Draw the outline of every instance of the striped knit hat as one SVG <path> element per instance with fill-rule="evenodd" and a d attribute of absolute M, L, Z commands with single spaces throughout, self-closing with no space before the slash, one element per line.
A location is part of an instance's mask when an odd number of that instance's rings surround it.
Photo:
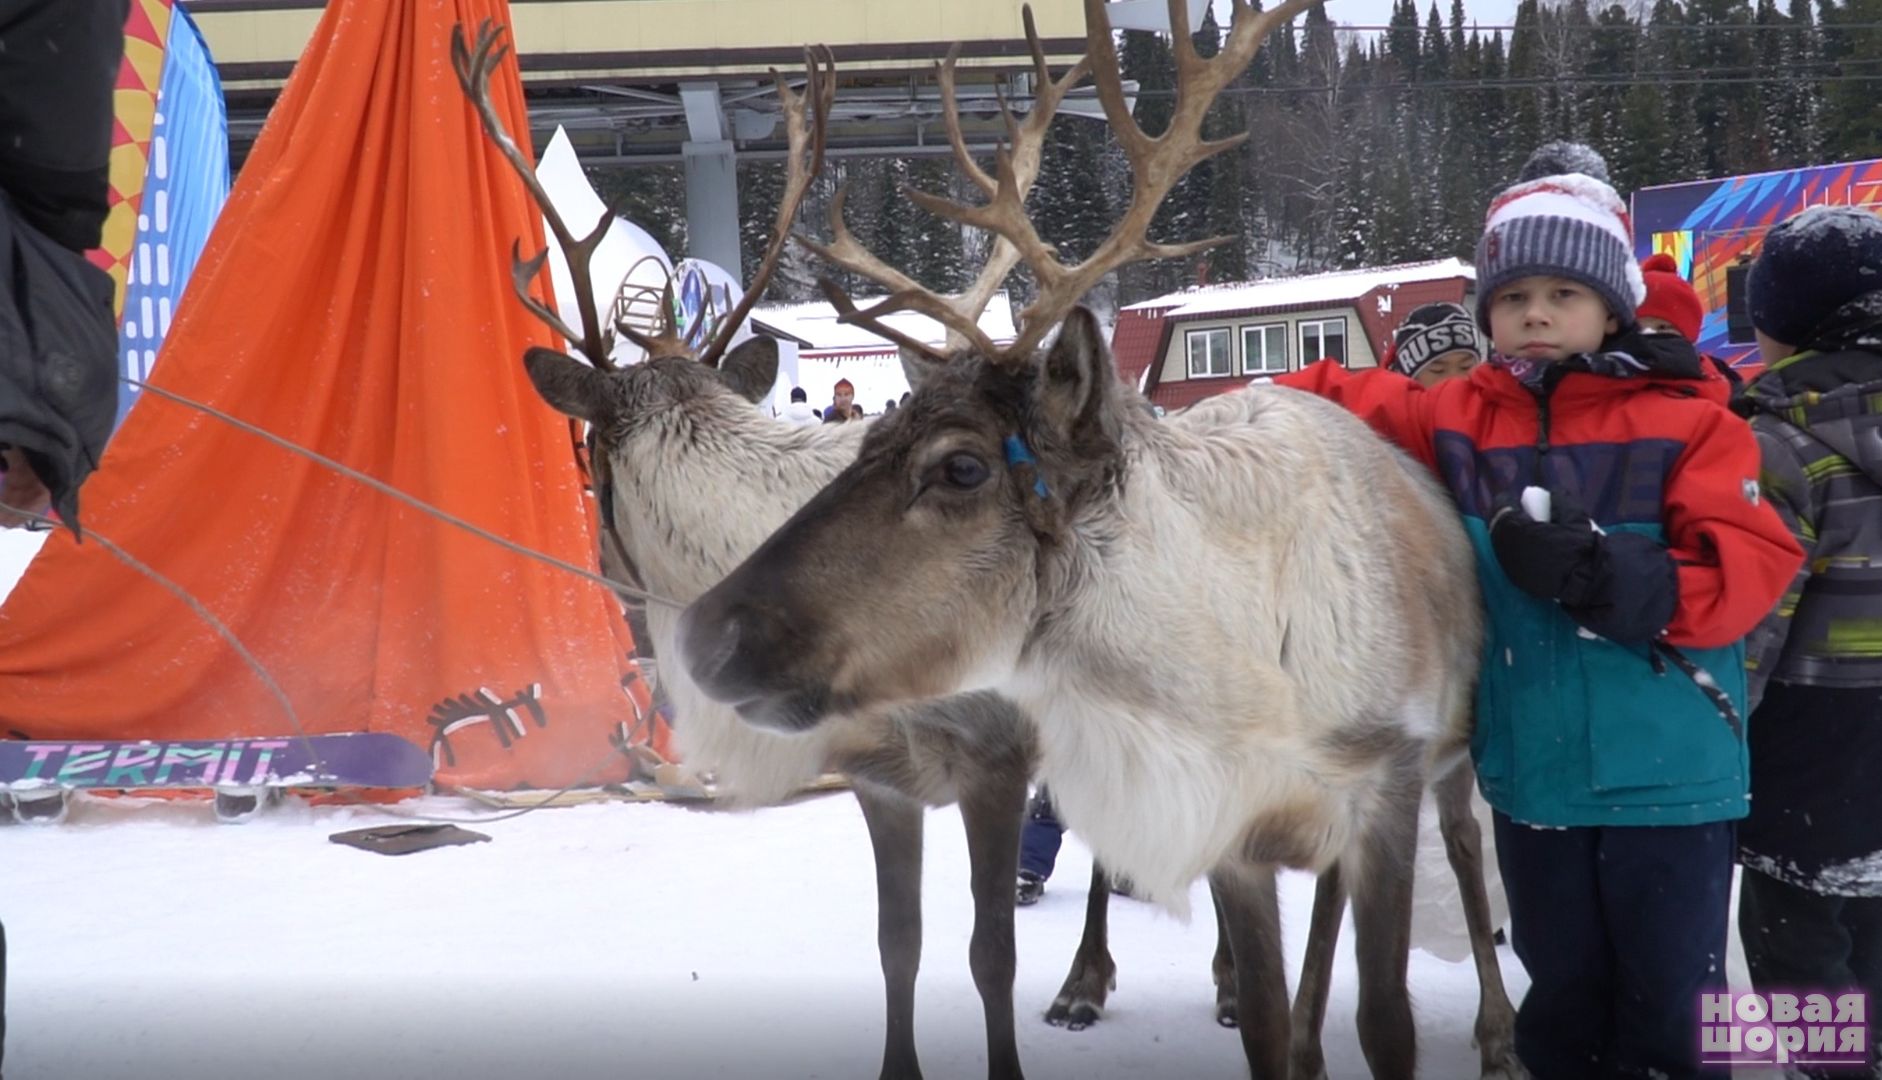
<path fill-rule="evenodd" d="M 1624 327 L 1635 325 L 1637 308 L 1646 298 L 1644 279 L 1632 253 L 1631 223 L 1625 205 L 1611 186 L 1599 179 L 1579 173 L 1565 173 L 1526 180 L 1503 191 L 1490 205 L 1484 233 L 1476 249 L 1478 324 L 1488 332 L 1488 302 L 1502 286 L 1526 276 L 1549 275 L 1577 281 L 1593 289 Z"/>

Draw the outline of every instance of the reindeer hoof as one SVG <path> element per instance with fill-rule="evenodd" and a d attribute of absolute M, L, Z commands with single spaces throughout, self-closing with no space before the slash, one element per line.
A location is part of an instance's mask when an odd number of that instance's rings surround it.
<path fill-rule="evenodd" d="M 1218 1001 L 1215 1012 L 1216 1023 L 1225 1028 L 1234 1029 L 1239 1027 L 1237 1004 L 1233 999 Z"/>
<path fill-rule="evenodd" d="M 1102 1007 L 1089 1001 L 1060 998 L 1053 1003 L 1046 1015 L 1047 1022 L 1054 1026 L 1062 1026 L 1071 1031 L 1081 1031 L 1098 1022 L 1102 1017 Z"/>
<path fill-rule="evenodd" d="M 1507 1050 L 1500 1054 L 1494 1055 L 1484 1055 L 1481 1076 L 1482 1080 L 1529 1080 L 1529 1075 L 1518 1059 L 1513 1050 Z"/>
<path fill-rule="evenodd" d="M 1329 1080 L 1324 1061 L 1316 1046 L 1314 1053 L 1310 1055 L 1295 1054 L 1291 1056 L 1288 1075 L 1290 1080 Z"/>

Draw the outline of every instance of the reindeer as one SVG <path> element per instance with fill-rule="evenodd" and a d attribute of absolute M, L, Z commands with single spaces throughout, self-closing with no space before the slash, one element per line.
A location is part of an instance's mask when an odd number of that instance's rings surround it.
<path fill-rule="evenodd" d="M 760 338 L 728 350 L 726 344 L 769 279 L 795 213 L 820 164 L 823 123 L 835 91 L 825 52 L 810 54 L 802 92 L 777 79 L 791 150 L 787 191 L 777 214 L 777 234 L 740 306 L 718 322 L 718 335 L 701 350 L 686 345 L 670 323 L 650 335 L 617 318 L 615 329 L 648 350 L 646 362 L 617 370 L 608 359 L 612 345 L 593 308 L 588 257 L 609 225 L 607 217 L 585 239 L 573 236 L 537 184 L 529 164 L 489 104 L 487 75 L 504 54 L 497 31 L 485 26 L 472 46 L 454 42 L 456 71 L 487 132 L 521 176 L 565 253 L 582 312 L 579 332 L 528 291 L 544 260 L 515 258 L 514 289 L 530 311 L 578 348 L 586 363 L 549 348 L 531 349 L 524 363 L 545 401 L 594 431 L 593 479 L 604 527 L 601 561 L 610 574 L 682 602 L 702 595 L 855 458 L 867 424 L 794 427 L 761 415 L 754 406 L 774 385 L 776 344 Z M 774 802 L 830 768 L 849 774 L 876 856 L 880 945 L 888 1004 L 882 1076 L 919 1077 L 913 1034 L 913 994 L 921 940 L 920 882 L 924 808 L 959 802 L 968 837 L 976 918 L 969 959 L 985 1007 L 990 1076 L 1020 1077 L 1012 1010 L 1014 893 L 1019 833 L 1036 754 L 1030 723 L 1004 698 L 978 693 L 914 707 L 862 710 L 803 738 L 753 728 L 700 692 L 678 664 L 661 670 L 676 711 L 675 739 L 686 761 L 713 768 L 735 798 L 748 806 Z M 1107 941 L 1108 874 L 1094 865 L 1085 934 L 1047 1020 L 1076 1030 L 1097 1021 L 1116 976 Z M 1029 11 L 1024 21 L 1037 77 L 1037 99 L 1023 121 L 1007 112 L 1008 144 L 1002 158 L 1022 200 L 1037 174 L 1045 131 L 1065 93 L 1086 76 L 1083 62 L 1052 79 Z M 1019 260 L 1015 248 L 1001 240 L 973 286 L 945 303 L 972 323 Z M 938 67 L 945 117 L 957 156 L 969 161 L 954 94 L 956 49 Z M 658 655 L 678 656 L 677 611 L 650 604 L 646 618 Z M 1234 1022 L 1225 943 L 1217 949 L 1218 1019 Z"/>
<path fill-rule="evenodd" d="M 1103 275 L 1135 259 L 1186 256 L 1221 241 L 1162 245 L 1145 236 L 1156 207 L 1190 166 L 1245 139 L 1201 141 L 1201 124 L 1213 98 L 1248 65 L 1268 30 L 1316 1 L 1291 0 L 1262 15 L 1238 0 L 1221 54 L 1206 62 L 1190 46 L 1184 0 L 1170 0 L 1179 97 L 1167 132 L 1150 138 L 1129 117 L 1102 0 L 1085 0 L 1089 57 L 1101 102 L 1132 166 L 1133 199 L 1110 237 L 1085 261 L 1066 267 L 1032 226 L 1007 159 L 996 178 L 974 177 L 987 202 L 975 206 L 910 192 L 930 212 L 992 231 L 1018 250 L 1041 286 L 1007 349 L 839 234 L 824 256 L 891 289 L 889 299 L 861 311 L 834 285 L 824 286 L 849 320 L 876 327 L 889 310 L 920 309 L 953 324 L 968 345 L 943 356 L 902 340 L 914 392 L 909 404 L 872 425 L 854 462 L 683 615 L 680 654 L 700 689 L 759 727 L 818 736 L 834 717 L 983 689 L 1012 698 L 1037 726 L 1042 768 L 1068 824 L 1149 897 L 1182 913 L 1191 881 L 1207 874 L 1228 931 L 1243 1048 L 1255 1077 L 1323 1076 L 1318 1037 L 1338 912 L 1349 889 L 1358 933 L 1360 1044 L 1375 1077 L 1412 1077 L 1417 1048 L 1406 979 L 1415 829 L 1423 786 L 1435 776 L 1452 865 L 1460 875 L 1481 985 L 1477 1031 L 1485 1075 L 1521 1075 L 1510 1046 L 1513 1015 L 1494 959 L 1466 756 L 1482 619 L 1469 545 L 1451 502 L 1430 474 L 1335 405 L 1270 384 L 1211 399 L 1159 422 L 1118 378 L 1094 317 L 1076 302 Z M 1321 874 L 1300 998 L 1289 1017 L 1274 875 L 1281 865 Z M 838 602 L 840 581 L 867 581 L 867 603 Z"/>

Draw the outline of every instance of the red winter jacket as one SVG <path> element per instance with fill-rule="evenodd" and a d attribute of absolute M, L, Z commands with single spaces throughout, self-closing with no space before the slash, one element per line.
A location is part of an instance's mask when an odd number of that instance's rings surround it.
<path fill-rule="evenodd" d="M 1729 382 L 1709 368 L 1702 379 L 1647 377 L 1624 379 L 1577 372 L 1565 376 L 1548 399 L 1546 434 L 1538 398 L 1498 364 L 1479 364 L 1467 378 L 1447 380 L 1427 390 L 1408 377 L 1381 369 L 1353 373 L 1330 360 L 1273 381 L 1338 402 L 1439 473 L 1465 517 L 1487 523 L 1497 506 L 1538 479 L 1538 448 L 1546 446 L 1570 487 L 1600 526 L 1655 525 L 1680 565 L 1678 608 L 1665 636 L 1673 645 L 1721 646 L 1742 638 L 1771 610 L 1803 556 L 1774 512 L 1757 498 L 1760 453 L 1748 425 L 1723 407 L 1731 394 Z"/>
<path fill-rule="evenodd" d="M 1725 409 L 1726 381 L 1708 369 L 1700 379 L 1648 375 L 1626 378 L 1568 371 L 1546 397 L 1538 397 L 1502 367 L 1486 364 L 1426 391 L 1410 378 L 1383 369 L 1354 374 L 1324 361 L 1276 382 L 1337 401 L 1434 469 L 1458 505 L 1477 560 L 1487 628 L 1472 747 L 1481 787 L 1489 804 L 1518 821 L 1545 826 L 1696 824 L 1745 816 L 1748 775 L 1742 720 L 1746 687 L 1743 638 L 1776 605 L 1803 555 L 1773 511 L 1758 499 L 1759 450 L 1746 423 Z M 1672 620 L 1654 646 L 1621 644 L 1582 629 L 1560 605 L 1525 594 L 1506 577 L 1489 540 L 1488 520 L 1532 483 L 1577 501 L 1604 530 L 1642 533 L 1666 545 L 1677 567 L 1677 600 Z"/>

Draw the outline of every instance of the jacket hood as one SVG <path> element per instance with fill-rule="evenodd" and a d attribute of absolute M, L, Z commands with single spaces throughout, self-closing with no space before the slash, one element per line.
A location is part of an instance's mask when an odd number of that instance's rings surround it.
<path fill-rule="evenodd" d="M 1851 301 L 1816 333 L 1812 349 L 1775 363 L 1745 390 L 1746 403 L 1751 409 L 1770 414 L 1808 432 L 1877 483 L 1882 485 L 1882 290 Z"/>

